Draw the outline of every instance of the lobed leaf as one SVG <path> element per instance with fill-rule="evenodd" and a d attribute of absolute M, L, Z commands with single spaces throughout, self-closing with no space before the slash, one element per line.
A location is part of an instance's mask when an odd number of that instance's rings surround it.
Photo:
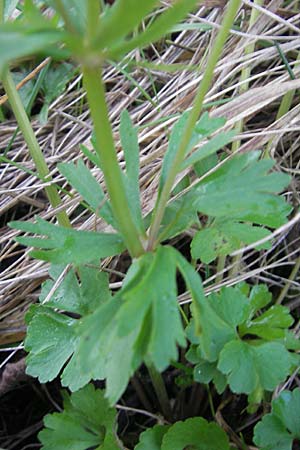
<path fill-rule="evenodd" d="M 254 443 L 259 446 L 261 450 L 292 450 L 293 446 L 293 441 L 300 438 L 300 424 L 299 420 L 300 414 L 300 389 L 296 388 L 292 392 L 288 391 L 282 391 L 278 398 L 272 401 L 272 410 L 270 414 L 265 415 L 261 421 L 254 427 Z"/>
<path fill-rule="evenodd" d="M 122 239 L 118 234 L 81 231 L 54 225 L 40 218 L 36 218 L 36 223 L 24 222 L 16 221 L 10 222 L 9 226 L 27 232 L 35 233 L 46 237 L 47 238 L 27 237 L 15 237 L 16 241 L 24 245 L 37 247 L 43 250 L 34 250 L 31 256 L 57 264 L 67 264 L 72 263 L 78 265 L 89 262 L 92 262 L 108 256 L 112 256 L 122 252 L 125 248 Z"/>
<path fill-rule="evenodd" d="M 214 449 L 223 450 L 230 450 L 229 441 L 225 432 L 216 424 L 207 422 L 204 418 L 197 417 L 187 419 L 183 422 L 179 421 L 172 425 L 163 438 L 161 450 L 181 450 L 190 446 L 196 450 L 210 450 Z"/>
<path fill-rule="evenodd" d="M 131 120 L 128 112 L 125 109 L 121 114 L 120 131 L 121 144 L 124 152 L 126 164 L 126 170 L 125 183 L 127 196 L 132 212 L 133 218 L 137 227 L 141 232 L 145 232 L 142 216 L 140 200 L 139 179 L 139 149 L 137 132 Z"/>
<path fill-rule="evenodd" d="M 268 173 L 273 165 L 272 160 L 262 160 L 258 161 L 259 152 L 253 152 L 236 156 L 225 163 L 217 170 L 212 174 L 206 177 L 204 181 L 199 183 L 196 190 L 198 195 L 198 199 L 195 203 L 197 210 L 204 214 L 214 217 L 231 218 L 239 221 L 242 220 L 272 227 L 276 227 L 285 223 L 287 214 L 290 212 L 291 208 L 282 198 L 273 194 L 282 191 L 289 181 L 289 176 L 282 173 Z"/>
<path fill-rule="evenodd" d="M 38 437 L 43 446 L 43 450 L 64 450 L 68 449 L 77 450 L 86 450 L 89 448 L 108 450 L 120 450 L 115 432 L 116 422 L 116 410 L 108 405 L 107 401 L 104 397 L 103 391 L 96 389 L 91 385 L 87 385 L 86 387 L 71 395 L 65 398 L 63 412 L 50 414 L 44 418 L 44 422 L 45 428 L 39 433 Z"/>
<path fill-rule="evenodd" d="M 58 164 L 58 168 L 62 174 L 67 180 L 77 191 L 93 210 L 98 215 L 102 217 L 107 223 L 112 225 L 117 231 L 118 227 L 113 215 L 110 203 L 106 198 L 106 197 L 99 182 L 94 177 L 89 169 L 87 168 L 82 160 L 78 160 L 77 165 L 72 162 Z"/>
<path fill-rule="evenodd" d="M 62 375 L 62 384 L 74 391 L 83 386 L 93 378 L 93 374 L 81 371 L 79 363 L 80 326 L 82 319 L 74 319 L 55 311 L 57 309 L 77 314 L 83 317 L 90 317 L 92 312 L 100 305 L 112 304 L 108 284 L 108 279 L 105 274 L 95 269 L 87 267 L 78 267 L 77 272 L 80 276 L 80 284 L 72 268 L 53 292 L 51 299 L 46 306 L 32 306 L 26 317 L 28 325 L 25 347 L 29 354 L 27 358 L 27 373 L 38 378 L 42 382 L 51 381 L 64 369 Z M 53 279 L 45 282 L 42 288 L 40 301 L 44 300 L 58 279 L 62 271 L 61 265 L 50 268 L 50 273 Z"/>
<path fill-rule="evenodd" d="M 226 374 L 231 390 L 236 393 L 244 393 L 248 394 L 253 393 L 256 389 L 271 391 L 282 381 L 286 378 L 289 373 L 292 362 L 291 355 L 286 349 L 283 344 L 275 342 L 265 343 L 251 345 L 251 343 L 235 340 L 226 344 L 220 354 L 218 368 L 222 373 Z"/>
<path fill-rule="evenodd" d="M 231 221 L 216 220 L 214 224 L 198 231 L 193 238 L 191 246 L 191 253 L 194 258 L 200 258 L 202 262 L 208 264 L 221 255 L 225 256 L 242 247 L 243 245 L 250 244 L 268 236 L 271 232 L 260 226 L 253 226 L 250 224 Z M 270 242 L 265 242 L 265 243 L 256 247 L 257 249 L 266 248 L 270 248 Z"/>
<path fill-rule="evenodd" d="M 135 446 L 134 450 L 161 450 L 162 441 L 164 436 L 170 428 L 170 426 L 166 425 L 155 425 L 154 427 L 146 429 L 142 434 L 141 432 L 139 439 L 139 443 Z"/>

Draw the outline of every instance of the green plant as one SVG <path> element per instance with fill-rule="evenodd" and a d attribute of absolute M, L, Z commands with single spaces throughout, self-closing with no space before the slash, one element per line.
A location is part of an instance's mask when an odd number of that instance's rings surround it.
<path fill-rule="evenodd" d="M 37 218 L 35 223 L 11 222 L 10 227 L 39 236 L 16 237 L 20 244 L 35 247 L 32 256 L 51 263 L 50 278 L 43 286 L 39 304 L 32 306 L 27 316 L 28 329 L 25 347 L 28 352 L 26 372 L 44 382 L 52 380 L 61 373 L 61 383 L 75 393 L 65 402 L 65 412 L 45 418 L 46 429 L 39 435 L 46 450 L 57 448 L 69 438 L 69 448 L 87 449 L 92 445 L 105 449 L 121 448 L 113 432 L 114 414 L 111 408 L 123 394 L 131 377 L 143 363 L 147 366 L 164 414 L 171 421 L 171 410 L 160 373 L 178 359 L 178 347 L 185 348 L 191 343 L 186 357 L 195 365 L 194 381 L 208 384 L 212 379 L 219 393 L 229 386 L 232 391 L 249 395 L 250 408 L 255 408 L 264 398 L 266 391 L 271 391 L 299 365 L 299 343 L 288 329 L 294 320 L 283 306 L 266 307 L 272 299 L 266 288 L 260 285 L 251 289 L 245 284 L 205 297 L 200 276 L 190 262 L 177 250 L 165 242 L 191 227 L 194 235 L 191 244 L 191 256 L 207 264 L 219 257 L 224 257 L 248 243 L 257 248 L 267 247 L 271 229 L 284 224 L 291 208 L 278 194 L 290 183 L 287 175 L 270 171 L 273 166 L 272 160 L 259 160 L 260 152 L 233 155 L 218 164 L 218 151 L 232 140 L 233 133 L 222 131 L 225 121 L 202 112 L 203 102 L 220 54 L 239 7 L 239 0 L 230 1 L 210 55 L 191 111 L 184 113 L 172 129 L 162 167 L 155 208 L 149 216 L 144 217 L 140 202 L 139 183 L 139 149 L 136 129 L 127 111 L 121 115 L 120 136 L 126 165 L 124 170 L 119 166 L 105 99 L 105 91 L 101 72 L 104 61 L 118 60 L 135 48 L 141 48 L 158 39 L 196 5 L 196 0 L 179 0 L 143 29 L 140 25 L 156 7 L 157 1 L 119 0 L 102 11 L 98 0 L 55 0 L 42 2 L 55 11 L 51 19 L 46 19 L 35 1 L 26 0 L 24 4 L 24 14 L 21 20 L 0 27 L 2 79 L 6 80 L 9 60 L 36 52 L 48 53 L 62 59 L 71 57 L 80 63 L 94 130 L 94 153 L 84 152 L 103 172 L 106 192 L 97 182 L 83 162 L 59 164 L 59 169 L 71 186 L 77 190 L 91 210 L 114 229 L 112 233 L 79 231 Z M 226 434 L 214 424 L 209 424 L 202 418 L 193 418 L 173 425 L 157 427 L 142 434 L 137 450 L 160 448 L 164 450 L 186 447 L 207 450 L 213 445 L 225 450 L 230 448 Z M 113 295 L 109 288 L 108 276 L 98 268 L 101 259 L 119 254 L 126 250 L 130 253 L 132 262 L 120 289 Z M 185 312 L 178 304 L 177 270 L 181 275 L 192 299 L 190 308 Z M 86 441 L 72 444 L 73 435 L 67 435 L 66 424 L 75 429 L 83 428 Z M 188 168 L 195 181 L 186 183 L 183 191 L 175 178 Z M 106 380 L 105 400 L 102 393 L 87 384 L 92 380 Z M 110 416 L 108 423 L 89 405 L 94 402 Z M 270 370 L 270 354 L 277 358 L 276 370 Z M 199 214 L 206 216 L 206 226 L 200 222 Z M 31 125 L 27 122 L 22 132 L 27 133 Z M 202 146 L 193 152 L 193 147 L 204 140 Z M 187 432 L 188 440 L 181 441 L 182 434 Z M 10 100 L 14 94 L 12 90 L 8 92 Z"/>

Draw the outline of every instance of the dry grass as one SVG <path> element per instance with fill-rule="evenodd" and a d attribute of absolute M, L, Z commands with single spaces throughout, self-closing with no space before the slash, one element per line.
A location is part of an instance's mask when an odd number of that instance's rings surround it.
<path fill-rule="evenodd" d="M 242 141 L 240 152 L 268 148 L 281 170 L 292 175 L 292 182 L 284 194 L 294 206 L 294 212 L 288 224 L 275 232 L 272 250 L 258 252 L 250 249 L 226 260 L 222 282 L 216 282 L 216 273 L 204 282 L 208 293 L 224 285 L 231 285 L 246 279 L 265 282 L 274 287 L 278 293 L 287 286 L 291 287 L 281 300 L 294 309 L 300 304 L 300 277 L 295 268 L 299 267 L 299 215 L 295 216 L 300 203 L 299 170 L 300 143 L 299 132 L 300 128 L 299 105 L 296 96 L 289 110 L 276 121 L 276 114 L 282 97 L 287 91 L 300 88 L 300 67 L 297 62 L 300 43 L 300 15 L 298 11 L 298 2 L 270 1 L 260 8 L 259 18 L 252 28 L 248 29 L 249 16 L 253 3 L 245 0 L 239 15 L 241 30 L 232 32 L 217 68 L 206 102 L 212 115 L 225 115 L 228 120 L 226 127 L 233 128 L 239 120 L 244 119 L 243 131 L 235 138 Z M 223 15 L 222 7 L 203 7 L 187 18 L 186 23 L 210 24 L 212 31 L 182 31 L 172 41 L 168 40 L 152 46 L 146 53 L 147 60 L 159 67 L 143 68 L 136 64 L 129 75 L 135 80 L 135 85 L 116 67 L 106 67 L 105 77 L 110 115 L 116 137 L 120 114 L 124 107 L 128 109 L 135 124 L 140 127 L 141 168 L 140 175 L 143 209 L 145 214 L 153 208 L 162 158 L 166 148 L 167 136 L 178 115 L 190 107 L 204 67 L 208 52 Z M 36 214 L 48 220 L 54 220 L 55 211 L 50 207 L 44 194 L 44 184 L 34 176 L 35 169 L 19 133 L 6 156 L 11 162 L 3 162 L 0 175 L 1 182 L 0 201 L 1 224 L 0 327 L 0 344 L 4 346 L 21 341 L 25 333 L 24 314 L 31 303 L 37 300 L 41 283 L 47 278 L 48 264 L 31 259 L 27 249 L 20 248 L 13 239 L 18 233 L 8 228 L 7 221 L 15 219 L 32 220 Z M 91 125 L 87 110 L 85 94 L 80 86 L 81 78 L 77 77 L 68 87 L 65 93 L 52 104 L 47 125 L 41 126 L 33 118 L 33 125 L 51 170 L 54 182 L 68 190 L 68 186 L 56 169 L 57 162 L 75 160 L 83 157 L 78 144 L 90 145 Z M 63 206 L 71 217 L 73 226 L 79 229 L 102 229 L 106 226 L 90 213 L 79 209 L 80 198 L 75 192 L 71 196 L 63 193 Z M 14 120 L 0 124 L 0 149 L 6 148 L 16 127 Z M 293 82 L 273 42 L 278 43 L 289 61 L 296 78 Z M 185 70 L 162 72 L 159 65 L 185 64 Z M 133 64 L 144 59 L 144 55 L 137 51 L 130 56 Z M 250 69 L 249 78 L 241 84 L 241 70 Z M 245 55 L 245 47 L 256 42 L 255 51 Z M 94 174 L 100 182 L 102 177 L 98 169 L 92 168 Z M 188 294 L 182 294 L 179 301 L 189 302 Z M 243 93 L 243 83 L 249 83 L 250 89 Z M 226 99 L 235 99 L 221 106 L 217 103 Z M 223 149 L 230 158 L 231 147 Z M 118 156 L 122 162 L 123 154 L 119 148 Z M 182 239 L 190 239 L 188 233 Z M 262 41 L 270 45 L 263 47 Z"/>

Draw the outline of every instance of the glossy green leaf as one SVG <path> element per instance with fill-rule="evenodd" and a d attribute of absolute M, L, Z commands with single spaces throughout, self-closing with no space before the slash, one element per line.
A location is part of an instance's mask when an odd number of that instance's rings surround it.
<path fill-rule="evenodd" d="M 212 217 L 221 217 L 247 221 L 272 227 L 277 227 L 285 223 L 287 214 L 290 212 L 291 208 L 281 197 L 273 194 L 281 192 L 289 182 L 288 175 L 281 173 L 268 173 L 273 165 L 273 161 L 264 159 L 258 162 L 259 152 L 252 152 L 236 156 L 225 163 L 219 169 L 209 176 L 202 182 L 198 184 L 197 190 L 198 198 L 196 202 L 197 210 Z"/>
<path fill-rule="evenodd" d="M 170 7 L 164 12 L 142 32 L 128 40 L 122 41 L 111 46 L 107 51 L 107 58 L 116 59 L 136 48 L 142 48 L 153 42 L 157 41 L 169 31 L 173 25 L 177 23 L 191 11 L 197 3 L 197 0 L 179 0 Z M 123 1 L 127 4 L 126 0 Z"/>
<path fill-rule="evenodd" d="M 115 430 L 116 426 L 116 409 L 109 407 L 102 390 L 96 389 L 91 385 L 89 385 L 68 397 L 65 398 L 63 411 L 59 413 L 48 414 L 44 419 L 45 428 L 39 433 L 38 437 L 43 446 L 42 450 L 86 450 L 90 448 L 109 450 L 120 450 Z"/>
<path fill-rule="evenodd" d="M 203 383 L 207 384 L 212 381 L 213 381 L 217 391 L 219 394 L 223 393 L 227 385 L 227 380 L 224 374 L 220 372 L 217 368 L 217 364 L 208 362 L 200 358 L 199 362 L 196 365 L 194 369 L 194 380 L 199 383 Z"/>
<path fill-rule="evenodd" d="M 193 258 L 200 258 L 202 262 L 207 264 L 211 262 L 219 256 L 223 255 L 225 256 L 240 248 L 244 245 L 253 243 L 269 235 L 270 231 L 260 226 L 252 226 L 251 224 L 219 220 L 212 225 L 198 231 L 193 238 L 191 246 L 191 251 Z M 266 248 L 270 248 L 271 245 L 269 241 L 256 247 L 257 249 Z"/>
<path fill-rule="evenodd" d="M 17 237 L 16 241 L 24 245 L 37 247 L 44 250 L 36 250 L 32 252 L 32 256 L 56 264 L 67 264 L 72 263 L 79 265 L 84 263 L 96 261 L 102 258 L 115 255 L 121 253 L 125 248 L 121 238 L 118 234 L 90 232 L 91 231 L 80 231 L 55 225 L 36 217 L 36 223 L 14 221 L 9 224 L 11 227 L 27 232 L 35 233 L 44 236 L 48 238 L 26 237 Z"/>
<path fill-rule="evenodd" d="M 53 280 L 47 280 L 42 286 L 41 294 L 39 299 L 42 303 L 50 292 L 52 292 L 50 299 L 46 304 L 49 307 L 56 308 L 84 316 L 95 311 L 101 304 L 109 300 L 111 296 L 108 283 L 108 277 L 106 273 L 102 272 L 98 269 L 89 267 L 82 266 L 77 268 L 77 275 L 80 274 L 80 284 L 74 269 L 69 270 L 61 282 L 57 286 L 55 290 L 53 290 L 55 283 L 64 270 L 64 266 L 52 266 L 49 270 L 49 274 Z"/>
<path fill-rule="evenodd" d="M 116 221 L 113 216 L 110 203 L 107 199 L 99 182 L 94 177 L 89 169 L 87 168 L 82 160 L 78 160 L 77 165 L 72 162 L 58 164 L 59 170 L 68 181 L 78 192 L 82 197 L 91 207 L 95 213 L 103 218 L 107 223 L 111 225 L 117 230 L 118 228 Z"/>
<path fill-rule="evenodd" d="M 33 376 L 38 377 L 41 382 L 50 381 L 56 377 L 64 367 L 62 375 L 62 384 L 74 391 L 83 386 L 93 378 L 93 372 L 82 371 L 79 362 L 79 347 L 81 335 L 81 322 L 91 317 L 93 312 L 101 307 L 112 304 L 107 275 L 96 269 L 87 267 L 78 267 L 76 273 L 72 268 L 54 290 L 54 284 L 60 276 L 63 270 L 63 266 L 54 266 L 49 270 L 53 280 L 48 280 L 43 284 L 40 301 L 44 301 L 51 290 L 51 298 L 45 306 L 32 306 L 26 317 L 28 325 L 25 347 L 29 354 L 27 358 L 27 372 Z M 56 309 L 81 315 L 82 319 L 74 319 L 53 310 Z M 80 282 L 76 276 L 80 275 Z M 97 321 L 100 327 L 101 322 Z"/>
<path fill-rule="evenodd" d="M 27 367 L 26 372 L 33 377 L 38 377 L 41 384 L 53 380 L 59 373 L 66 362 L 72 355 L 76 347 L 76 336 L 75 329 L 77 321 L 69 317 L 55 312 L 49 308 L 40 306 L 34 308 L 34 313 L 33 317 L 30 321 L 28 327 L 27 336 L 25 342 L 25 348 L 29 353 L 26 360 Z"/>
<path fill-rule="evenodd" d="M 160 371 L 164 370 L 172 360 L 176 360 L 178 356 L 177 345 L 185 346 L 185 337 L 177 302 L 176 273 L 176 262 L 173 251 L 170 247 L 158 247 L 155 253 L 148 253 L 135 260 L 124 281 L 122 288 L 108 304 L 102 306 L 92 315 L 83 320 L 80 330 L 80 363 L 83 372 L 89 372 L 93 378 L 107 378 L 107 395 L 111 403 L 116 402 L 126 387 L 129 379 L 141 363 L 145 360 L 153 365 Z"/>
<path fill-rule="evenodd" d="M 210 450 L 214 449 L 223 450 L 230 450 L 229 441 L 225 432 L 215 423 L 210 423 L 200 417 L 188 418 L 183 422 L 175 422 L 164 436 L 163 439 L 161 450 L 181 450 L 190 446 L 196 450 Z"/>
<path fill-rule="evenodd" d="M 164 436 L 169 429 L 171 427 L 167 425 L 156 425 L 152 428 L 150 428 L 140 434 L 139 441 L 139 443 L 135 446 L 134 450 L 161 450 L 162 441 Z"/>
<path fill-rule="evenodd" d="M 255 426 L 254 433 L 254 443 L 259 446 L 261 450 L 292 450 L 293 446 L 293 441 L 300 438 L 300 389 L 296 387 L 293 392 L 287 391 L 282 391 L 279 397 L 272 401 L 272 410 L 270 414 L 265 415 L 261 421 Z"/>
<path fill-rule="evenodd" d="M 130 203 L 133 218 L 138 229 L 142 232 L 144 231 L 140 200 L 139 179 L 139 149 L 137 132 L 126 109 L 121 113 L 120 132 L 121 143 L 124 153 L 126 164 L 126 170 L 125 183 L 129 205 Z"/>
<path fill-rule="evenodd" d="M 226 344 L 221 352 L 218 367 L 220 371 L 227 375 L 228 380 L 231 390 L 236 393 L 245 393 L 249 394 L 258 388 L 263 390 L 272 391 L 280 382 L 284 381 L 289 373 L 292 362 L 290 354 L 286 349 L 283 344 L 275 342 L 257 344 L 251 345 L 251 343 L 235 340 Z"/>

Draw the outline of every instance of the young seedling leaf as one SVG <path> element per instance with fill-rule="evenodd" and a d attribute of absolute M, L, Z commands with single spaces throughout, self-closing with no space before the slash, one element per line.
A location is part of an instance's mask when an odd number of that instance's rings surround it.
<path fill-rule="evenodd" d="M 87 385 L 86 387 L 66 398 L 64 404 L 64 411 L 47 415 L 44 419 L 45 428 L 39 433 L 38 437 L 43 446 L 43 450 L 64 450 L 68 449 L 77 450 L 86 450 L 90 448 L 109 450 L 120 450 L 120 445 L 115 433 L 116 423 L 116 410 L 108 405 L 107 401 L 104 397 L 103 391 L 96 389 L 91 385 Z"/>
<path fill-rule="evenodd" d="M 107 223 L 112 225 L 117 231 L 118 227 L 113 215 L 110 204 L 105 195 L 99 182 L 94 177 L 89 169 L 87 168 L 82 160 L 78 160 L 77 165 L 72 162 L 58 164 L 59 170 L 68 181 L 78 192 L 82 197 L 91 207 L 95 213 L 103 218 Z"/>
<path fill-rule="evenodd" d="M 139 149 L 137 132 L 131 120 L 128 111 L 124 110 L 121 115 L 120 130 L 120 134 L 121 142 L 125 157 L 126 165 L 126 172 L 125 183 L 129 204 L 131 205 L 132 215 L 138 229 L 142 232 L 144 232 L 144 226 L 142 216 L 140 200 L 139 179 Z"/>
<path fill-rule="evenodd" d="M 300 440 L 300 389 L 298 387 L 292 391 L 282 391 L 279 397 L 272 401 L 272 410 L 270 414 L 265 415 L 261 421 L 255 426 L 254 433 L 254 442 L 262 450 L 292 450 L 294 440 Z"/>
<path fill-rule="evenodd" d="M 273 342 L 253 344 L 238 340 L 227 343 L 221 352 L 219 361 L 218 368 L 222 373 L 226 374 L 231 390 L 236 393 L 244 393 L 249 394 L 258 389 L 263 390 L 272 391 L 281 382 L 286 378 L 289 373 L 292 363 L 291 355 L 282 343 Z"/>
<path fill-rule="evenodd" d="M 223 450 L 230 450 L 229 441 L 225 432 L 217 424 L 208 422 L 204 419 L 200 417 L 188 418 L 183 422 L 179 421 L 172 425 L 163 438 L 161 450 L 180 450 L 191 447 L 196 450 L 210 450 L 214 449 Z"/>
<path fill-rule="evenodd" d="M 253 226 L 247 223 L 234 222 L 229 220 L 225 221 L 217 220 L 214 224 L 198 231 L 193 238 L 191 246 L 191 251 L 193 258 L 200 258 L 202 262 L 208 264 L 214 260 L 219 256 L 223 255 L 225 256 L 240 248 L 244 245 L 250 244 L 264 238 L 270 234 L 270 231 L 260 226 Z M 256 247 L 257 249 L 266 248 L 270 248 L 271 245 L 269 241 Z"/>
<path fill-rule="evenodd" d="M 277 227 L 285 223 L 287 214 L 290 212 L 291 208 L 280 196 L 273 195 L 283 190 L 289 181 L 289 177 L 285 174 L 281 173 L 268 173 L 273 165 L 272 160 L 262 160 L 258 161 L 259 156 L 259 152 L 252 152 L 236 156 L 225 163 L 216 171 L 207 177 L 204 181 L 199 183 L 196 190 L 198 195 L 196 203 L 197 210 L 202 213 L 213 217 L 219 217 L 223 219 L 229 217 L 234 220 L 242 220 L 272 227 Z"/>
<path fill-rule="evenodd" d="M 162 441 L 164 436 L 169 429 L 171 427 L 167 425 L 156 425 L 152 428 L 150 428 L 140 434 L 139 441 L 139 443 L 135 446 L 134 450 L 161 450 Z"/>
<path fill-rule="evenodd" d="M 46 238 L 28 237 L 16 237 L 16 241 L 24 245 L 31 246 L 42 249 L 33 251 L 31 256 L 57 264 L 67 264 L 72 263 L 78 265 L 99 260 L 101 258 L 118 254 L 122 252 L 125 248 L 121 237 L 117 234 L 92 232 L 88 231 L 80 231 L 59 226 L 50 223 L 40 218 L 36 218 L 36 223 L 14 221 L 10 223 L 11 227 L 24 231 L 46 236 Z"/>

